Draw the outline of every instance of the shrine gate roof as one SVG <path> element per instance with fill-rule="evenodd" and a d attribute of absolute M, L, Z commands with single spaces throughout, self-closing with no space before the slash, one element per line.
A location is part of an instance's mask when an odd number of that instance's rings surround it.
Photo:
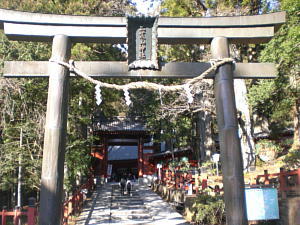
<path fill-rule="evenodd" d="M 47 14 L 23 12 L 3 9 L 0 9 L 0 27 L 10 39 L 15 40 L 38 41 L 52 41 L 53 36 L 59 34 L 63 34 L 71 37 L 72 42 L 90 42 L 113 43 L 126 43 L 127 33 L 127 17 L 106 17 L 61 15 Z M 158 42 L 162 44 L 166 43 L 170 44 L 183 43 L 181 44 L 206 43 L 210 43 L 213 37 L 222 36 L 227 37 L 231 43 L 260 43 L 265 42 L 271 39 L 276 31 L 285 21 L 285 12 L 277 12 L 268 14 L 249 16 L 217 17 L 185 17 L 181 18 L 175 17 L 162 17 L 158 18 Z"/>

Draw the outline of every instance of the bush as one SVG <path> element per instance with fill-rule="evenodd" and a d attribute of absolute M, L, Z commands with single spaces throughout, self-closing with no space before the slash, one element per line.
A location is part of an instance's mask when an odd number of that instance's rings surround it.
<path fill-rule="evenodd" d="M 225 218 L 225 205 L 222 197 L 220 196 L 212 196 L 204 194 L 198 196 L 195 202 L 192 207 L 192 210 L 195 212 L 193 220 L 198 224 L 213 225 L 220 225 L 225 224 L 226 219 Z"/>
<path fill-rule="evenodd" d="M 278 154 L 282 153 L 283 149 L 281 146 L 274 141 L 272 140 L 261 140 L 257 142 L 255 148 L 256 146 L 256 152 L 261 160 L 266 161 L 271 161 L 275 159 L 278 155 Z"/>
<path fill-rule="evenodd" d="M 290 168 L 299 168 L 300 166 L 300 149 L 298 149 L 294 148 L 296 149 L 291 149 L 287 155 L 285 156 L 284 161 L 287 167 Z"/>

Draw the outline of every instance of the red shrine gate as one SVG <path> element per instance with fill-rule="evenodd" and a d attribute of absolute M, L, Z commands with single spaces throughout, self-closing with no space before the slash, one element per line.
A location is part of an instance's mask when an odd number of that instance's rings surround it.
<path fill-rule="evenodd" d="M 109 175 L 115 174 L 118 178 L 124 174 L 128 174 L 130 173 L 136 177 L 143 177 L 143 175 L 149 175 L 154 173 L 154 165 L 149 162 L 149 157 L 152 156 L 154 149 L 151 145 L 145 146 L 145 144 L 151 142 L 151 136 L 149 131 L 141 120 L 135 120 L 118 117 L 110 121 L 99 121 L 93 124 L 93 135 L 98 138 L 95 145 L 93 145 L 91 154 L 95 157 L 93 168 L 94 166 L 95 175 L 104 178 L 108 178 L 108 172 L 109 164 L 112 165 L 112 170 Z M 126 155 L 124 160 L 109 160 L 108 155 L 109 149 L 114 146 L 137 146 L 137 158 L 131 157 L 126 160 Z M 135 149 L 130 149 L 131 150 L 134 156 Z M 122 150 L 118 152 L 122 155 Z"/>

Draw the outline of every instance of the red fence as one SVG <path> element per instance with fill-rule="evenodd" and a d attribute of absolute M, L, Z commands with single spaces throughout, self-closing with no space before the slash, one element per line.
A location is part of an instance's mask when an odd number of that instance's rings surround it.
<path fill-rule="evenodd" d="M 92 177 L 88 179 L 87 183 L 86 183 L 79 188 L 64 204 L 63 209 L 63 224 L 66 225 L 68 224 L 68 222 L 72 221 L 72 217 L 75 215 L 77 215 L 81 212 L 83 205 L 83 204 L 85 197 L 85 192 L 87 193 L 93 190 L 95 185 L 93 177 Z"/>
<path fill-rule="evenodd" d="M 208 184 L 207 179 L 200 179 L 202 180 L 198 182 L 195 180 L 201 178 L 195 175 L 190 172 L 185 172 L 179 171 L 173 172 L 167 169 L 162 171 L 162 175 L 161 182 L 165 185 L 172 188 L 177 189 L 182 189 L 187 190 L 189 186 L 189 185 L 193 185 L 193 193 L 197 193 L 202 190 L 204 190 L 207 188 L 209 188 L 217 192 L 220 192 L 220 189 L 216 190 L 213 188 L 208 186 Z M 199 183 L 198 184 L 198 185 L 195 184 Z"/>
<path fill-rule="evenodd" d="M 78 215 L 81 211 L 83 206 L 83 204 L 85 197 L 85 193 L 83 192 L 89 192 L 93 190 L 95 185 L 94 184 L 94 180 L 92 177 L 88 179 L 87 183 L 83 185 L 64 203 L 63 208 L 63 224 L 66 225 L 72 220 L 72 216 L 74 215 Z M 7 217 L 13 217 L 13 223 L 14 225 L 18 225 L 22 215 L 27 217 L 27 225 L 35 225 L 37 221 L 37 210 L 35 206 L 35 201 L 31 200 L 30 203 L 31 203 L 29 207 L 28 207 L 26 211 L 22 211 L 19 209 L 14 210 L 16 211 L 8 211 L 4 210 L 0 211 L 1 221 L 1 225 L 6 225 L 7 223 Z"/>
<path fill-rule="evenodd" d="M 299 191 L 300 185 L 300 168 L 295 170 L 289 171 L 285 171 L 282 167 L 279 173 L 275 173 L 269 174 L 267 170 L 264 171 L 264 174 L 254 177 L 255 183 L 250 185 L 252 187 L 263 187 L 272 186 L 277 188 L 281 193 L 289 191 Z M 216 192 L 222 191 L 217 184 L 215 187 L 210 187 L 207 182 L 211 183 L 209 177 L 206 179 L 202 179 L 198 182 L 198 187 L 196 186 L 195 177 L 191 172 L 172 172 L 164 167 L 162 174 L 161 182 L 166 185 L 172 188 L 179 189 L 177 188 L 184 189 L 189 185 L 187 184 L 192 184 L 193 186 L 194 193 L 209 188 Z"/>
<path fill-rule="evenodd" d="M 277 186 L 278 190 L 282 192 L 287 191 L 292 191 L 299 190 L 300 184 L 300 168 L 295 170 L 290 171 L 286 171 L 282 168 L 281 168 L 279 173 L 275 173 L 269 174 L 268 171 L 269 170 L 265 170 L 263 175 L 258 175 L 256 178 L 256 185 L 262 185 L 266 186 L 271 185 Z"/>
<path fill-rule="evenodd" d="M 34 203 L 29 206 L 28 205 L 27 211 L 22 211 L 19 209 L 14 210 L 16 211 L 9 211 L 3 210 L 0 212 L 1 220 L 1 225 L 6 225 L 7 223 L 7 217 L 13 217 L 13 223 L 14 225 L 18 225 L 22 216 L 26 216 L 27 218 L 27 224 L 30 225 L 34 225 L 36 224 L 37 210 L 35 206 L 35 199 L 33 202 L 32 198 L 30 202 L 32 203 Z"/>

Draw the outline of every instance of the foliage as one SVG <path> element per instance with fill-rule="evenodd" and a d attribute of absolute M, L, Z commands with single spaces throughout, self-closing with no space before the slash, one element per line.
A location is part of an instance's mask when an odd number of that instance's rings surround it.
<path fill-rule="evenodd" d="M 42 153 L 42 148 L 41 144 L 43 140 L 43 131 L 44 117 L 43 113 L 44 109 L 44 103 L 43 98 L 46 82 L 39 82 L 42 80 L 33 80 L 29 82 L 22 82 L 25 80 L 7 80 L 0 78 L 0 100 L 2 107 L 1 108 L 0 127 L 2 131 L 2 144 L 0 141 L 0 147 L 1 151 L 0 158 L 0 183 L 3 191 L 13 187 L 16 183 L 16 169 L 19 165 L 23 167 L 23 185 L 28 188 L 37 190 L 39 189 L 40 169 Z"/>
<path fill-rule="evenodd" d="M 1 150 L 0 157 L 1 162 L 0 163 L 1 168 L 0 175 L 2 179 L 1 182 L 1 190 L 7 190 L 13 187 L 13 184 L 16 183 L 15 171 L 17 166 L 21 165 L 23 169 L 23 185 L 33 190 L 39 190 L 40 166 L 42 157 L 41 152 L 41 148 L 37 145 L 36 140 L 36 132 L 33 124 L 22 124 L 21 127 L 17 126 L 10 126 L 6 127 L 3 131 L 4 135 L 4 143 L 0 147 Z M 19 138 L 21 129 L 23 129 L 23 144 L 20 148 Z"/>
<path fill-rule="evenodd" d="M 300 167 L 300 153 L 299 149 L 293 148 L 295 149 L 291 149 L 288 154 L 284 157 L 284 160 L 283 160 L 286 165 L 289 169 L 298 168 Z"/>
<path fill-rule="evenodd" d="M 173 160 L 168 163 L 170 164 L 168 164 L 171 171 L 175 171 L 178 166 L 179 168 L 179 161 L 175 160 Z"/>
<path fill-rule="evenodd" d="M 206 161 L 201 164 L 201 168 L 198 169 L 203 169 L 201 170 L 205 172 L 203 173 L 209 173 L 207 174 L 215 175 L 217 174 L 217 170 L 215 165 L 216 165 L 212 160 L 208 160 Z"/>
<path fill-rule="evenodd" d="M 256 144 L 256 149 L 258 152 L 257 152 L 259 155 L 259 152 L 264 150 L 268 149 L 269 151 L 273 151 L 277 153 L 279 153 L 283 150 L 275 141 L 271 140 L 264 139 L 259 141 Z"/>
<path fill-rule="evenodd" d="M 0 102 L 1 106 L 0 113 L 0 168 L 0 189 L 5 190 L 9 188 L 14 192 L 17 182 L 17 167 L 22 164 L 23 171 L 22 176 L 23 190 L 39 190 L 40 182 L 42 152 L 48 81 L 42 78 L 8 79 L 0 78 Z M 66 167 L 65 183 L 67 190 L 72 190 L 76 180 L 80 180 L 80 176 L 85 176 L 89 171 L 91 160 L 89 155 L 92 138 L 86 134 L 91 123 L 91 118 L 94 111 L 101 110 L 107 115 L 118 114 L 117 109 L 122 105 L 119 101 L 121 93 L 103 90 L 102 94 L 105 99 L 100 108 L 95 106 L 94 97 L 94 87 L 85 81 L 75 78 L 71 80 L 69 99 L 68 130 L 66 157 Z M 47 13 L 82 15 L 123 15 L 127 12 L 133 12 L 133 6 L 126 0 L 103 1 L 59 0 L 52 1 L 38 0 L 34 1 L 30 0 L 19 1 L 13 0 L 1 0 L 0 8 L 5 8 L 23 11 Z M 0 39 L 1 74 L 3 62 L 7 60 L 28 61 L 48 60 L 51 55 L 51 43 L 41 43 L 9 41 L 1 30 Z M 85 44 L 77 43 L 72 48 L 72 60 L 124 60 L 124 54 L 120 49 L 114 45 L 96 44 Z M 20 148 L 20 129 L 23 129 L 23 144 Z M 108 79 L 106 81 L 116 82 L 114 80 Z"/>
<path fill-rule="evenodd" d="M 192 139 L 193 135 L 193 124 L 196 119 L 197 112 L 201 111 L 201 107 L 213 114 L 214 110 L 214 98 L 209 105 L 208 101 L 204 101 L 195 107 L 191 104 L 186 104 L 186 96 L 168 95 L 163 100 L 163 105 L 159 107 L 164 114 L 158 123 L 163 124 L 168 124 L 163 136 L 163 138 L 171 138 L 176 139 L 175 132 L 179 133 L 180 139 L 186 138 L 183 140 L 176 140 L 175 145 L 182 147 L 183 146 L 190 146 L 195 149 L 195 150 L 200 148 L 192 144 L 192 140 L 195 142 L 196 138 Z M 161 2 L 162 16 L 184 17 L 197 16 L 229 16 L 239 14 L 243 15 L 248 14 L 256 14 L 265 7 L 264 1 L 236 1 L 232 0 L 212 1 L 208 0 L 204 1 L 186 0 L 180 1 L 166 0 Z M 159 54 L 164 61 L 169 61 L 197 62 L 210 59 L 210 50 L 208 45 L 198 45 L 174 45 L 170 46 L 162 45 L 159 49 Z M 243 46 L 235 46 L 239 49 L 241 61 L 244 58 L 248 58 L 249 53 L 256 52 L 256 46 L 251 46 L 251 48 Z M 201 89 L 199 92 L 193 91 L 201 96 L 204 93 L 212 92 L 213 88 L 212 83 L 207 83 L 205 90 Z M 164 100 L 166 98 L 171 99 L 171 101 Z M 209 124 L 205 124 L 205 126 L 212 126 Z M 208 99 L 206 95 L 203 99 Z M 168 113 L 171 111 L 177 113 Z M 174 81 L 178 83 L 182 81 Z M 182 101 L 178 101 L 181 97 Z M 162 109 L 170 109 L 168 111 Z M 167 123 L 163 121 L 167 119 Z"/>
<path fill-rule="evenodd" d="M 124 15 L 126 11 L 130 12 L 134 9 L 129 5 L 130 1 L 126 0 L 117 0 L 109 1 L 101 0 L 103 1 L 93 0 L 84 1 L 80 0 L 55 0 L 51 1 L 45 0 L 39 0 L 35 1 L 31 0 L 20 1 L 16 0 L 3 0 L 1 3 L 1 8 L 3 8 L 33 12 L 41 12 L 55 14 L 61 14 L 84 15 L 105 15 L 109 16 L 116 15 L 121 16 L 119 15 Z"/>
<path fill-rule="evenodd" d="M 196 200 L 192 207 L 191 211 L 195 213 L 193 219 L 193 221 L 200 224 L 211 225 L 220 225 L 225 224 L 225 206 L 223 198 L 220 196 L 212 196 L 204 194 L 200 194 L 202 195 L 198 195 Z"/>
<path fill-rule="evenodd" d="M 184 160 L 180 159 L 182 160 L 171 160 L 168 164 L 171 171 L 174 171 L 178 170 L 184 172 L 185 172 L 189 171 L 190 167 L 190 163 L 188 161 Z"/>
<path fill-rule="evenodd" d="M 264 115 L 271 123 L 275 124 L 274 128 L 278 128 L 291 126 L 293 120 L 296 121 L 300 117 L 298 112 L 300 95 L 300 71 L 299 67 L 300 55 L 300 36 L 299 17 L 300 5 L 299 1 L 291 0 L 285 0 L 281 2 L 281 9 L 286 10 L 288 15 L 286 24 L 283 25 L 272 40 L 266 45 L 260 56 L 260 60 L 264 62 L 274 62 L 278 64 L 278 77 L 273 81 L 262 80 L 251 86 L 248 97 L 253 111 L 257 112 L 260 115 Z M 294 141 L 297 142 L 300 138 L 299 133 L 296 132 L 299 127 L 299 122 L 294 123 L 295 136 Z"/>
<path fill-rule="evenodd" d="M 166 9 L 163 11 L 169 16 L 187 17 L 190 16 L 200 16 L 202 15 L 201 12 L 203 9 L 197 3 L 197 1 L 191 0 L 183 0 L 185 1 L 179 0 L 165 0 L 164 2 L 163 0 L 162 8 Z"/>
<path fill-rule="evenodd" d="M 181 171 L 186 172 L 190 170 L 190 166 L 191 166 L 189 162 L 187 161 L 181 161 L 180 168 Z"/>

